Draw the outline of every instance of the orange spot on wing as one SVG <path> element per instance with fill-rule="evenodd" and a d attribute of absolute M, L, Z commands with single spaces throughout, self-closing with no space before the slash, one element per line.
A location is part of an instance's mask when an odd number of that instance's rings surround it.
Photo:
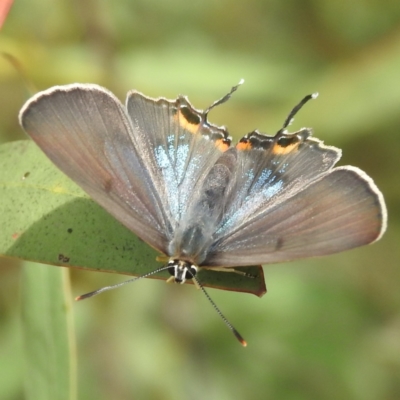
<path fill-rule="evenodd" d="M 299 144 L 298 142 L 293 144 L 283 147 L 285 146 L 282 146 L 277 143 L 273 146 L 272 151 L 273 154 L 282 155 L 284 155 L 296 150 L 298 149 Z"/>
<path fill-rule="evenodd" d="M 195 134 L 198 132 L 200 125 L 199 123 L 193 123 L 188 120 L 181 111 L 182 110 L 178 110 L 174 117 L 175 122 L 179 124 L 182 128 L 188 131 L 193 134 Z"/>
<path fill-rule="evenodd" d="M 230 148 L 228 147 L 230 147 L 228 143 L 222 139 L 219 139 L 215 141 L 215 143 L 216 147 L 222 152 L 224 152 Z"/>
<path fill-rule="evenodd" d="M 249 150 L 252 148 L 250 141 L 245 141 L 237 143 L 236 147 L 237 149 L 242 151 Z"/>

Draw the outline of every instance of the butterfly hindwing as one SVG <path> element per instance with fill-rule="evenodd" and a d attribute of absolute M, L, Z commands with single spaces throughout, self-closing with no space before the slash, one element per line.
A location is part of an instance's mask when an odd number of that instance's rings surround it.
<path fill-rule="evenodd" d="M 300 145 L 286 152 L 274 148 L 273 140 L 270 136 L 270 141 L 263 154 L 258 147 L 245 150 L 238 145 L 237 190 L 232 190 L 224 220 L 217 231 L 214 242 L 204 263 L 205 265 L 230 267 L 247 265 L 253 262 L 264 264 L 335 253 L 372 242 L 378 239 L 385 228 L 386 210 L 382 195 L 373 182 L 365 173 L 354 167 L 332 168 L 340 156 L 339 149 L 325 146 L 318 140 L 305 137 Z"/>
<path fill-rule="evenodd" d="M 229 147 L 230 141 L 225 131 L 207 122 L 204 115 L 193 108 L 185 97 L 180 97 L 174 101 L 169 101 L 163 98 L 155 100 L 146 97 L 135 91 L 128 93 L 127 110 L 133 125 L 133 129 L 135 133 L 135 146 L 143 158 L 143 165 L 150 177 L 155 191 L 161 202 L 160 206 L 164 211 L 168 226 L 170 237 L 174 236 L 176 230 L 188 213 L 192 200 L 197 198 L 194 194 L 199 191 L 207 174 L 224 151 Z"/>
<path fill-rule="evenodd" d="M 302 129 L 301 131 L 291 134 L 283 134 L 279 136 L 269 136 L 254 132 L 248 135 L 240 141 L 236 147 L 237 157 L 237 162 L 234 175 L 228 195 L 226 199 L 224 219 L 217 232 L 216 238 L 224 236 L 230 236 L 239 231 L 252 221 L 258 219 L 260 214 L 272 204 L 276 204 L 284 201 L 299 190 L 303 189 L 314 180 L 331 170 L 340 157 L 340 150 L 334 147 L 325 146 L 317 139 L 312 138 L 310 129 Z"/>

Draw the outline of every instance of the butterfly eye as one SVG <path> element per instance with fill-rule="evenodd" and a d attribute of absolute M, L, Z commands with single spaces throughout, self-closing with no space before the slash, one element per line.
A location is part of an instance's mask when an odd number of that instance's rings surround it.
<path fill-rule="evenodd" d="M 197 271 L 197 267 L 194 265 L 190 265 L 189 267 L 185 269 L 185 279 L 192 279 L 195 275 L 196 277 Z"/>
<path fill-rule="evenodd" d="M 176 276 L 176 271 L 178 267 L 178 260 L 170 260 L 168 263 L 168 269 L 167 269 L 171 276 Z"/>

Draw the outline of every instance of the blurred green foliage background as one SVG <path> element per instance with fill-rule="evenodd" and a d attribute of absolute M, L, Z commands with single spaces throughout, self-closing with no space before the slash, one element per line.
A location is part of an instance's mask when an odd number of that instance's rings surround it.
<path fill-rule="evenodd" d="M 292 106 L 306 94 L 318 90 L 320 97 L 306 106 L 293 123 L 292 130 L 311 125 L 317 137 L 344 150 L 340 165 L 354 164 L 367 172 L 383 192 L 389 209 L 388 231 L 379 243 L 335 256 L 264 267 L 269 291 L 262 300 L 250 295 L 209 290 L 212 297 L 250 344 L 244 349 L 236 343 L 200 292 L 189 288 L 146 279 L 133 285 L 74 305 L 78 355 L 78 386 L 80 399 L 317 399 L 394 400 L 400 398 L 400 214 L 399 210 L 400 108 L 400 7 L 397 0 L 330 1 L 222 0 L 213 1 L 155 0 L 16 0 L 0 32 L 0 51 L 15 57 L 24 72 L 22 76 L 6 57 L 0 58 L 0 143 L 25 138 L 16 118 L 33 85 L 39 90 L 58 84 L 89 82 L 104 85 L 123 99 L 127 90 L 135 88 L 150 96 L 174 97 L 185 93 L 197 108 L 206 108 L 243 77 L 246 82 L 228 103 L 212 111 L 210 121 L 226 125 L 236 139 L 256 128 L 271 134 L 278 130 Z M 21 266 L 15 261 L 0 259 L 0 399 L 23 399 L 23 357 L 19 315 Z M 125 279 L 121 276 L 71 270 L 73 293 L 77 295 Z"/>

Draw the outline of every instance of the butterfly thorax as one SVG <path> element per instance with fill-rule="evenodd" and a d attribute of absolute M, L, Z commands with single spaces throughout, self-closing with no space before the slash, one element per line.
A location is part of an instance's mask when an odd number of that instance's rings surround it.
<path fill-rule="evenodd" d="M 175 283 L 183 284 L 186 280 L 191 279 L 197 274 L 198 270 L 198 266 L 188 261 L 184 260 L 177 259 L 171 258 L 168 263 L 168 271 L 174 278 Z"/>
<path fill-rule="evenodd" d="M 192 190 L 188 205 L 184 213 L 178 222 L 168 247 L 167 253 L 173 258 L 177 259 L 192 260 L 195 264 L 200 265 L 206 259 L 209 249 L 213 242 L 215 233 L 224 215 L 225 204 L 227 199 L 226 195 L 232 178 L 232 173 L 235 169 L 236 155 L 235 150 L 231 151 L 226 151 L 211 167 L 208 172 L 196 185 Z"/>

